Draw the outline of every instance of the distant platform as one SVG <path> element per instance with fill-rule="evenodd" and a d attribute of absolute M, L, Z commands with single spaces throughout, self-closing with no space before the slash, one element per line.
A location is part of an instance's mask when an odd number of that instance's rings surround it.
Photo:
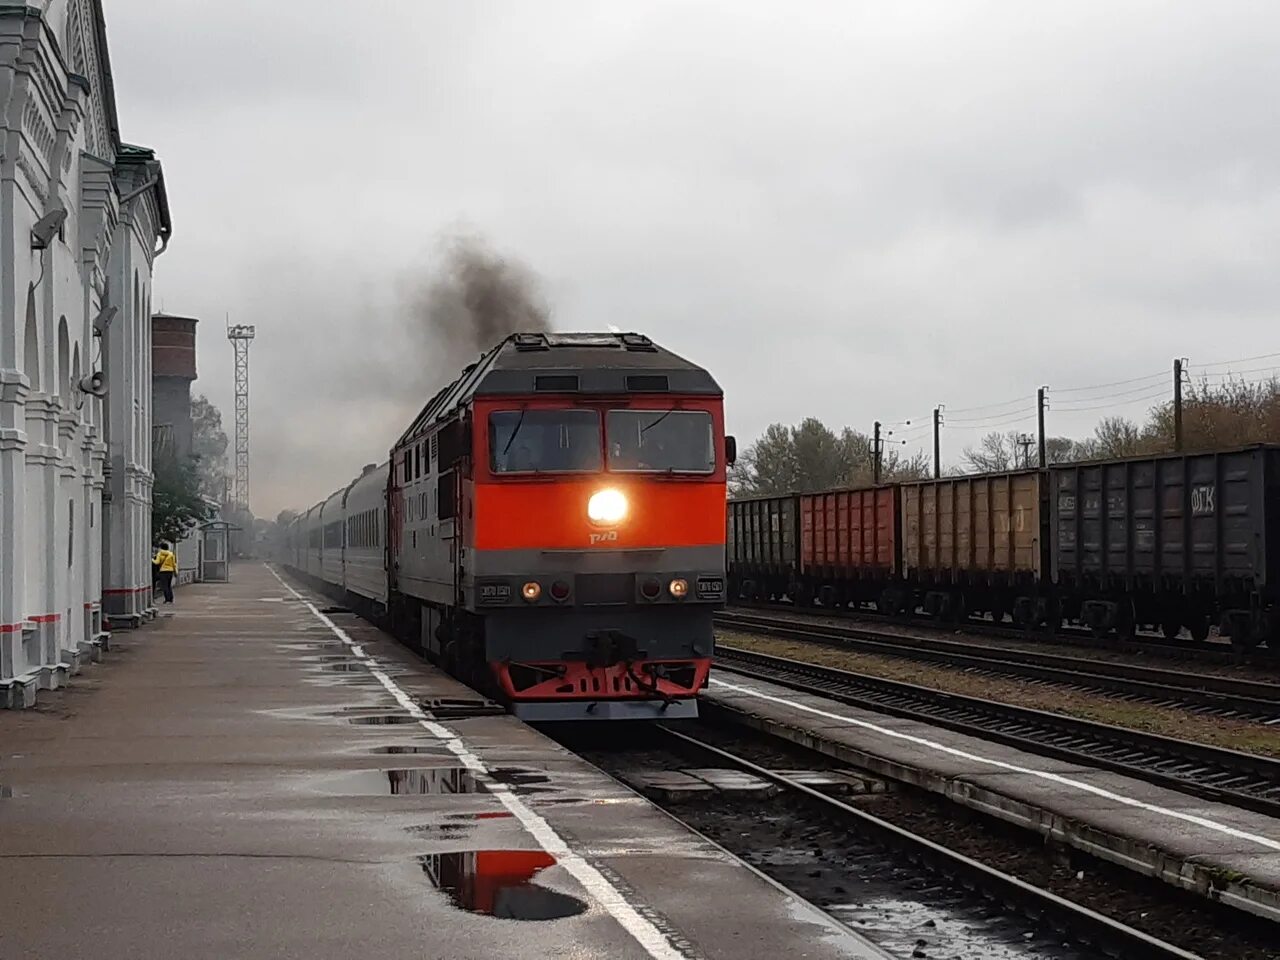
<path fill-rule="evenodd" d="M 821 751 L 886 778 L 914 784 L 962 804 L 1128 868 L 1273 920 L 1280 920 L 1280 819 L 1183 794 L 1117 773 L 1052 759 L 920 722 L 873 712 L 764 681 L 715 670 L 703 698 L 703 712 L 710 717 L 719 707 L 745 715 L 751 725 Z"/>

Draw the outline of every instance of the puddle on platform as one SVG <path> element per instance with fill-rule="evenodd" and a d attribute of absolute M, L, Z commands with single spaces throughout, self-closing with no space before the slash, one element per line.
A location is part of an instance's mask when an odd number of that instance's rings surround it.
<path fill-rule="evenodd" d="M 387 745 L 374 748 L 369 752 L 376 754 L 432 754 L 443 755 L 448 754 L 448 749 L 440 745 L 433 744 L 429 745 Z"/>
<path fill-rule="evenodd" d="M 11 787 L 4 785 L 0 785 L 0 799 L 13 797 L 13 790 Z"/>
<path fill-rule="evenodd" d="M 330 672 L 355 672 L 367 670 L 369 665 L 365 661 L 345 659 L 341 659 L 336 662 L 328 663 L 324 664 L 320 669 Z"/>
<path fill-rule="evenodd" d="M 493 780 L 511 787 L 515 793 L 538 793 L 550 791 L 550 777 L 543 772 L 527 769 L 510 767 L 491 769 L 490 776 Z"/>
<path fill-rule="evenodd" d="M 506 919 L 534 921 L 553 920 L 583 913 L 587 906 L 583 900 L 531 883 L 536 874 L 555 863 L 555 859 L 543 851 L 503 850 L 486 850 L 469 852 L 426 855 L 420 858 L 422 869 L 433 885 L 447 895 L 454 906 L 472 913 Z"/>
<path fill-rule="evenodd" d="M 436 720 L 456 720 L 478 717 L 506 715 L 506 708 L 492 700 L 483 699 L 433 698 L 428 700 L 422 699 L 417 701 L 420 707 Z"/>

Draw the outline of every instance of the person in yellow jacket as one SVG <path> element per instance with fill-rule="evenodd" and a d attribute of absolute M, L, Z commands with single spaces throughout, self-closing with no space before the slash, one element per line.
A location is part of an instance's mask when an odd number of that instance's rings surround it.
<path fill-rule="evenodd" d="M 168 542 L 162 542 L 153 560 L 158 570 L 158 576 L 166 604 L 173 604 L 172 584 L 178 569 L 178 564 L 176 556 Z"/>

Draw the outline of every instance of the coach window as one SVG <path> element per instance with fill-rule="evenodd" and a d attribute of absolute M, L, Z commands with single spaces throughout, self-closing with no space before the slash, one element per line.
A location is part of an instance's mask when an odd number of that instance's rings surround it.
<path fill-rule="evenodd" d="M 710 414 L 704 411 L 677 411 L 612 410 L 608 412 L 606 422 L 610 471 L 626 472 L 712 473 L 716 464 L 713 424 Z"/>
<path fill-rule="evenodd" d="M 594 472 L 602 470 L 599 415 L 592 410 L 524 410 L 493 412 L 489 418 L 489 435 L 491 470 L 500 473 Z"/>

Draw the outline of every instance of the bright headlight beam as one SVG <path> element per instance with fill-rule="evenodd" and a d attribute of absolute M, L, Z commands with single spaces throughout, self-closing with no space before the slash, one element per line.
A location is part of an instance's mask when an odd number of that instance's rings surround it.
<path fill-rule="evenodd" d="M 620 491 L 613 489 L 604 489 L 593 494 L 588 501 L 587 510 L 588 517 L 593 523 L 608 524 L 618 523 L 626 517 L 628 508 L 626 497 Z"/>

